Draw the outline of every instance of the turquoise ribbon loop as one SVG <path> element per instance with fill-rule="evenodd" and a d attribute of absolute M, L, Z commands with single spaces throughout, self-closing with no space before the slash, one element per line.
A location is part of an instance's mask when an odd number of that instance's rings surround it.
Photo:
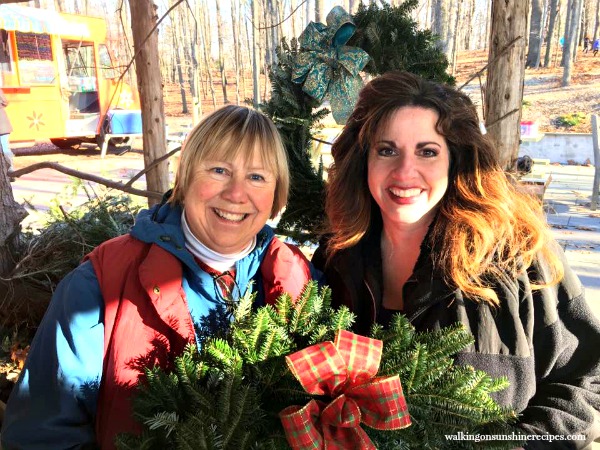
<path fill-rule="evenodd" d="M 369 55 L 362 49 L 345 45 L 354 33 L 356 28 L 350 15 L 341 6 L 335 6 L 326 17 L 327 26 L 321 23 L 310 22 L 299 38 L 301 52 L 293 69 L 292 78 L 293 82 L 301 84 L 303 91 L 320 102 L 327 98 L 329 99 L 333 116 L 338 124 L 343 124 L 350 115 L 358 97 L 359 92 L 363 84 L 359 74 L 369 60 Z"/>

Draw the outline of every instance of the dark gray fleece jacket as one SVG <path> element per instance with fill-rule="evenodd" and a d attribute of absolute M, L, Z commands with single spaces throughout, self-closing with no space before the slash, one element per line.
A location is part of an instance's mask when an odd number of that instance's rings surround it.
<path fill-rule="evenodd" d="M 510 405 L 520 414 L 518 426 L 529 434 L 573 435 L 584 434 L 586 441 L 563 441 L 550 444 L 546 441 L 528 441 L 526 449 L 572 449 L 585 448 L 600 435 L 600 423 L 596 417 L 600 408 L 600 323 L 593 315 L 585 301 L 582 287 L 577 277 L 568 266 L 561 251 L 566 275 L 559 286 L 532 291 L 531 281 L 543 279 L 546 268 L 537 261 L 525 274 L 515 279 L 510 277 L 494 280 L 493 288 L 501 300 L 498 308 L 464 299 L 461 291 L 448 286 L 434 268 L 431 248 L 424 244 L 412 275 L 404 286 L 404 313 L 418 330 L 435 330 L 460 321 L 475 338 L 475 343 L 456 356 L 456 364 L 470 365 L 495 377 L 506 376 L 511 386 L 494 396 L 501 404 Z M 324 260 L 325 243 L 316 252 L 312 263 L 325 273 L 327 284 L 331 287 L 334 306 L 347 305 L 357 316 L 355 332 L 367 334 L 373 322 L 385 322 L 386 312 L 382 310 L 382 276 L 379 232 L 366 235 L 356 246 L 337 253 L 327 267 Z"/>

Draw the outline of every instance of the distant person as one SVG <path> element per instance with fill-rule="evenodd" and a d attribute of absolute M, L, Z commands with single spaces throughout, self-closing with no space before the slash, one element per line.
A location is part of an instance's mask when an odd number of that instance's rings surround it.
<path fill-rule="evenodd" d="M 562 37 L 560 37 L 559 42 L 560 48 L 563 49 L 564 45 L 564 36 Z"/>
<path fill-rule="evenodd" d="M 584 38 L 583 45 L 583 52 L 586 53 L 588 52 L 590 48 L 591 40 L 589 36 L 585 36 Z"/>
<path fill-rule="evenodd" d="M 600 49 L 600 38 L 594 40 L 592 48 L 593 54 L 595 57 L 596 55 Z"/>
<path fill-rule="evenodd" d="M 5 109 L 8 104 L 8 101 L 1 88 L 0 89 L 0 142 L 2 149 L 2 153 L 7 161 L 9 170 L 13 170 L 13 161 L 14 155 L 10 149 L 9 144 L 9 135 L 13 129 L 8 116 Z"/>

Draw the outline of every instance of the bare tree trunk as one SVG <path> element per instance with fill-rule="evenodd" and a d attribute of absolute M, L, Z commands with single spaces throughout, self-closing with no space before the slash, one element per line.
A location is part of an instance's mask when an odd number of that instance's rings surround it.
<path fill-rule="evenodd" d="M 542 26 L 541 27 L 541 46 L 544 46 L 543 45 L 546 40 L 547 31 L 549 23 L 549 19 L 548 15 L 549 9 L 549 4 L 550 0 L 543 0 Z M 541 50 L 540 53 L 540 63 L 539 61 L 540 66 L 542 65 L 541 58 Z"/>
<path fill-rule="evenodd" d="M 445 17 L 443 15 L 444 11 L 443 7 L 443 0 L 432 0 L 431 13 L 431 31 L 442 39 L 443 31 L 443 26 Z"/>
<path fill-rule="evenodd" d="M 213 103 L 213 110 L 217 110 L 217 105 L 216 96 L 212 74 L 211 53 L 211 46 L 210 42 L 211 38 L 210 33 L 210 18 L 207 7 L 205 2 L 203 1 L 201 5 L 202 10 L 200 12 L 197 16 L 200 20 L 202 35 L 202 43 L 204 60 L 207 71 L 208 79 L 208 83 Z"/>
<path fill-rule="evenodd" d="M 298 37 L 300 33 L 299 29 L 298 22 L 299 11 L 295 11 L 297 6 L 297 0 L 290 0 L 290 12 L 292 15 L 290 19 L 291 21 L 291 36 L 296 38 Z"/>
<path fill-rule="evenodd" d="M 262 4 L 262 14 L 261 16 L 263 21 L 261 27 L 264 32 L 263 36 L 264 40 L 262 41 L 264 44 L 261 48 L 262 52 L 262 56 L 261 60 L 263 64 L 264 79 L 264 83 L 263 98 L 266 102 L 268 95 L 268 70 L 271 63 L 270 41 L 269 34 L 269 23 L 268 4 L 266 0 Z"/>
<path fill-rule="evenodd" d="M 571 35 L 571 29 L 573 12 L 572 3 L 576 0 L 567 0 L 566 9 L 566 14 L 564 36 L 564 41 L 562 49 L 561 66 L 564 67 L 566 62 L 567 54 L 572 54 L 567 51 L 567 36 Z"/>
<path fill-rule="evenodd" d="M 541 42 L 542 20 L 543 7 L 542 0 L 531 0 L 532 9 L 531 16 L 531 23 L 529 35 L 529 48 L 527 56 L 526 67 L 537 69 L 539 67 L 541 51 Z"/>
<path fill-rule="evenodd" d="M 567 35 L 565 35 L 565 40 L 563 54 L 567 56 L 564 59 L 564 65 L 563 76 L 561 85 L 564 87 L 570 85 L 571 77 L 571 71 L 573 64 L 573 55 L 577 49 L 577 24 L 579 20 L 578 14 L 580 10 L 580 0 L 571 0 L 569 3 L 569 8 L 571 11 L 570 17 L 571 21 L 569 25 L 569 29 L 571 32 Z"/>
<path fill-rule="evenodd" d="M 194 21 L 193 32 L 190 45 L 191 61 L 193 72 L 191 80 L 192 86 L 191 92 L 193 97 L 192 114 L 192 121 L 193 125 L 197 124 L 202 116 L 202 107 L 203 93 L 200 87 L 203 85 L 203 72 L 202 68 L 200 47 L 201 43 L 201 34 L 199 33 L 201 25 L 197 19 Z M 200 10 L 198 2 L 196 2 L 195 5 L 196 17 L 198 17 Z M 210 67 L 207 67 L 207 73 Z"/>
<path fill-rule="evenodd" d="M 574 36 L 575 40 L 575 48 L 572 57 L 574 63 L 576 61 L 578 52 L 577 51 L 578 46 L 582 44 L 583 37 L 582 32 L 583 25 L 582 20 L 583 13 L 584 9 L 585 0 L 578 0 L 577 19 Z"/>
<path fill-rule="evenodd" d="M 462 16 L 461 18 L 462 10 L 463 0 L 457 0 L 457 4 L 456 15 L 454 26 L 452 44 L 452 51 L 451 53 L 452 57 L 451 61 L 452 67 L 451 72 L 454 76 L 456 69 L 456 65 L 458 49 L 457 50 L 459 38 L 458 33 L 459 35 L 459 26 L 462 22 Z"/>
<path fill-rule="evenodd" d="M 136 52 L 135 62 L 142 113 L 143 142 L 144 160 L 145 167 L 149 167 L 153 162 L 166 154 L 165 120 L 162 82 L 160 75 L 158 44 L 158 30 L 153 28 L 157 25 L 157 6 L 149 0 L 129 0 L 131 16 L 136 18 L 132 23 L 132 29 L 134 45 Z M 168 161 L 165 160 L 146 173 L 147 190 L 161 193 L 165 192 L 169 189 L 168 166 Z M 148 199 L 149 205 L 157 203 L 157 199 Z"/>
<path fill-rule="evenodd" d="M 268 67 L 272 63 L 271 58 L 272 54 L 271 49 L 271 27 L 270 21 L 271 17 L 270 12 L 270 6 L 271 0 L 264 0 L 262 6 L 263 6 L 261 19 L 262 21 L 262 25 L 261 27 L 263 31 L 262 35 L 264 39 L 264 56 L 263 63 Z"/>
<path fill-rule="evenodd" d="M 185 82 L 183 74 L 181 57 L 181 53 L 175 33 L 173 33 L 173 46 L 175 55 L 177 76 L 178 81 L 180 88 L 180 92 L 182 103 L 182 114 L 189 114 L 186 95 Z"/>
<path fill-rule="evenodd" d="M 440 49 L 447 57 L 448 61 L 452 62 L 453 35 L 455 22 L 452 13 L 452 9 L 453 2 L 449 0 L 433 0 L 433 12 L 432 29 L 433 33 L 438 35 L 440 39 L 439 44 Z"/>
<path fill-rule="evenodd" d="M 54 3 L 56 11 L 61 12 L 66 12 L 65 6 L 64 4 L 64 0 L 54 0 Z"/>
<path fill-rule="evenodd" d="M 348 0 L 348 11 L 350 14 L 354 14 L 356 11 L 360 2 L 356 0 Z"/>
<path fill-rule="evenodd" d="M 592 42 L 594 42 L 597 38 L 598 40 L 598 28 L 600 28 L 600 0 L 596 0 L 596 19 L 594 22 L 594 37 L 592 38 Z"/>
<path fill-rule="evenodd" d="M 324 23 L 325 19 L 324 13 L 323 12 L 324 4 L 323 0 L 316 0 L 314 1 L 315 7 L 315 22 L 319 22 Z"/>
<path fill-rule="evenodd" d="M 223 101 L 225 104 L 229 103 L 227 96 L 227 80 L 226 76 L 225 69 L 223 38 L 222 19 L 220 9 L 220 0 L 215 0 L 217 23 L 218 45 L 218 59 L 221 81 L 223 96 Z"/>
<path fill-rule="evenodd" d="M 492 4 L 493 0 L 486 0 L 487 9 L 488 13 L 486 16 L 485 41 L 484 39 L 485 46 L 483 47 L 487 50 L 490 40 L 490 28 L 492 13 Z"/>
<path fill-rule="evenodd" d="M 182 32 L 177 35 L 178 39 L 177 46 L 180 47 L 180 51 L 182 55 L 182 71 L 187 73 L 186 80 L 189 86 L 189 90 L 193 98 L 194 95 L 194 88 L 192 82 L 194 68 L 192 64 L 192 60 L 193 44 L 195 28 L 194 13 L 191 14 L 187 8 L 181 8 L 173 19 L 173 21 L 177 20 L 179 28 Z M 188 30 L 187 32 L 183 32 L 183 30 Z"/>
<path fill-rule="evenodd" d="M 283 33 L 282 26 L 283 18 L 281 12 L 280 6 L 280 2 L 276 0 L 269 0 L 271 5 L 271 9 L 272 43 L 272 54 L 271 58 L 272 64 L 277 64 L 277 52 L 276 50 L 280 42 L 280 38 Z"/>
<path fill-rule="evenodd" d="M 579 40 L 578 45 L 582 46 L 584 38 L 588 33 L 588 17 L 589 11 L 586 5 L 587 5 L 586 0 L 582 0 L 581 5 L 581 9 L 582 11 L 580 17 Z"/>
<path fill-rule="evenodd" d="M 471 50 L 471 46 L 472 42 L 471 39 L 473 36 L 473 29 L 475 9 L 475 0 L 469 0 L 467 4 L 465 22 L 464 26 L 464 30 L 466 30 L 464 34 L 464 50 Z"/>
<path fill-rule="evenodd" d="M 252 54 L 253 78 L 253 104 L 256 109 L 261 102 L 260 89 L 259 82 L 260 84 L 260 70 L 259 66 L 260 52 L 260 40 L 259 27 L 260 21 L 258 0 L 252 0 L 252 45 L 253 49 Z"/>
<path fill-rule="evenodd" d="M 176 66 L 177 78 L 180 88 L 180 92 L 182 103 L 182 113 L 185 114 L 189 113 L 187 102 L 185 84 L 183 73 L 183 65 L 181 55 L 182 50 L 179 44 L 181 42 L 180 37 L 181 35 L 180 30 L 181 18 L 180 11 L 174 11 L 171 30 L 172 32 L 172 38 L 173 48 Z M 172 2 L 170 2 L 170 6 L 172 6 Z"/>
<path fill-rule="evenodd" d="M 426 0 L 426 2 L 424 6 L 425 8 L 425 15 L 424 28 L 426 29 L 430 29 L 431 16 L 430 12 L 431 10 L 431 6 L 430 4 L 431 0 Z"/>
<path fill-rule="evenodd" d="M 252 68 L 252 52 L 251 41 L 249 31 L 249 24 L 251 21 L 247 19 L 247 13 L 242 13 L 242 4 L 240 4 L 240 19 L 244 19 L 244 33 L 241 28 L 242 26 L 240 23 L 240 42 L 245 41 L 245 49 L 243 45 L 240 51 L 241 72 L 242 82 L 242 97 L 244 100 L 248 99 L 246 77 L 247 79 L 247 68 Z M 248 57 L 246 66 L 245 56 Z"/>
<path fill-rule="evenodd" d="M 518 155 L 520 136 L 520 124 L 525 68 L 525 59 L 528 0 L 492 0 L 491 30 L 489 54 L 488 59 L 491 63 L 488 69 L 485 97 L 485 109 L 486 113 L 485 122 L 488 133 L 497 149 L 502 167 L 511 170 Z"/>
<path fill-rule="evenodd" d="M 553 48 L 554 48 L 553 40 L 556 22 L 556 19 L 558 15 L 558 0 L 550 0 L 549 11 L 549 22 L 547 35 L 546 40 L 547 44 L 546 49 L 544 63 L 544 67 L 549 67 Z"/>
<path fill-rule="evenodd" d="M 240 67 L 241 63 L 240 59 L 241 48 L 240 50 L 241 42 L 241 36 L 239 24 L 239 0 L 232 0 L 231 3 L 232 30 L 234 57 L 235 84 L 236 104 L 240 105 Z"/>
<path fill-rule="evenodd" d="M 557 21 L 558 27 L 555 45 L 556 51 L 554 58 L 554 66 L 557 66 L 558 62 L 558 54 L 560 49 L 561 55 L 562 59 L 562 53 L 563 47 L 560 43 L 561 36 L 563 36 L 562 27 L 562 23 L 563 11 L 561 10 L 561 6 L 562 0 L 558 0 L 559 3 Z"/>

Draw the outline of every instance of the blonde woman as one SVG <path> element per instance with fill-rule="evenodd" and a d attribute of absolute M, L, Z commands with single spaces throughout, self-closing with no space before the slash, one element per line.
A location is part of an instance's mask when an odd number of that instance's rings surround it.
<path fill-rule="evenodd" d="M 174 189 L 166 195 L 166 202 L 140 213 L 130 233 L 102 244 L 89 255 L 86 261 L 60 283 L 34 340 L 22 374 L 8 402 L 1 435 L 3 448 L 49 449 L 92 448 L 113 449 L 117 433 L 139 431 L 131 411 L 131 395 L 145 368 L 156 364 L 166 369 L 189 342 L 202 345 L 205 338 L 226 330 L 231 317 L 231 308 L 252 282 L 258 304 L 272 303 L 285 291 L 296 297 L 312 275 L 310 264 L 299 250 L 278 240 L 266 222 L 277 215 L 287 201 L 289 178 L 286 154 L 276 128 L 266 116 L 245 107 L 227 106 L 208 116 L 192 130 L 184 143 Z"/>
<path fill-rule="evenodd" d="M 393 313 L 403 312 L 418 330 L 438 329 L 460 321 L 475 336 L 475 344 L 456 356 L 456 363 L 471 365 L 496 377 L 507 376 L 511 386 L 498 394 L 498 400 L 519 412 L 519 425 L 524 433 L 561 435 L 565 442 L 528 441 L 527 448 L 583 448 L 600 435 L 596 415 L 600 406 L 600 325 L 587 307 L 580 282 L 567 265 L 544 220 L 541 206 L 538 201 L 518 191 L 499 165 L 496 150 L 480 130 L 476 109 L 467 96 L 450 87 L 430 82 L 408 73 L 389 73 L 374 79 L 363 88 L 353 113 L 332 148 L 334 165 L 330 172 L 326 204 L 330 233 L 312 260 L 324 272 L 336 305 L 348 305 L 357 315 L 356 331 L 366 333 L 374 322 L 386 324 Z"/>

